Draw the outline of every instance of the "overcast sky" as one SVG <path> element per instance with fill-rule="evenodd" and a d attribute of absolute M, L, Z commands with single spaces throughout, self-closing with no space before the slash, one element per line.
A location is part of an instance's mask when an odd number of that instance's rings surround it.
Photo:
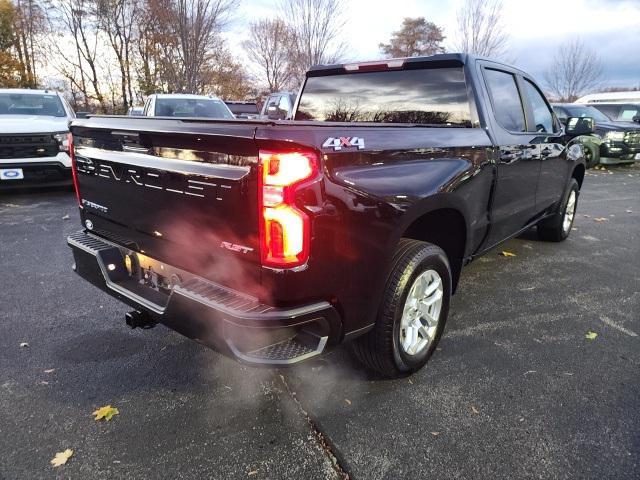
<path fill-rule="evenodd" d="M 606 84 L 619 87 L 640 86 L 640 0 L 503 0 L 505 25 L 510 36 L 509 55 L 516 65 L 528 72 L 542 82 L 544 73 L 551 62 L 557 47 L 564 41 L 579 35 L 582 40 L 599 53 L 605 66 Z M 442 27 L 447 38 L 444 45 L 455 36 L 456 12 L 464 0 L 342 0 L 347 10 L 345 36 L 348 47 L 347 54 L 350 60 L 366 60 L 380 58 L 379 42 L 387 42 L 393 31 L 398 29 L 404 17 L 424 17 Z M 238 40 L 246 35 L 246 24 L 254 19 L 274 16 L 280 0 L 244 0 L 227 36 L 231 47 L 239 53 Z"/>

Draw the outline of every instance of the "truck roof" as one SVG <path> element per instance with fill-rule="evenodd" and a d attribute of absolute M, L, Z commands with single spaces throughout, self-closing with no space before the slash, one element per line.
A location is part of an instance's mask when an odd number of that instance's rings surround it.
<path fill-rule="evenodd" d="M 439 63 L 451 66 L 460 66 L 471 63 L 477 60 L 482 60 L 505 66 L 518 70 L 516 67 L 494 59 L 467 53 L 447 53 L 428 56 L 422 56 L 372 60 L 374 61 L 352 62 L 339 64 L 321 65 L 311 66 L 306 76 L 318 76 L 347 71 L 358 71 L 360 67 L 377 67 L 387 65 L 387 69 L 401 69 L 408 66 L 431 63 Z"/>

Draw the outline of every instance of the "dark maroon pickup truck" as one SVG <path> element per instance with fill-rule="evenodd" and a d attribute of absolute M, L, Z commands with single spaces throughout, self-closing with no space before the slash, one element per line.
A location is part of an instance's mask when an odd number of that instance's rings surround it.
<path fill-rule="evenodd" d="M 159 323 L 248 364 L 291 364 L 317 356 L 348 339 L 363 364 L 388 377 L 414 372 L 426 364 L 444 330 L 448 309 L 464 264 L 506 240 L 535 225 L 541 238 L 558 242 L 569 236 L 585 171 L 582 147 L 572 139 L 593 130 L 592 119 L 573 119 L 564 130 L 532 77 L 510 66 L 462 54 L 311 68 L 296 104 L 294 121 L 210 120 L 182 118 L 90 117 L 72 124 L 74 175 L 83 230 L 69 237 L 77 274 L 134 308 L 126 315 L 129 326 L 148 327 Z"/>

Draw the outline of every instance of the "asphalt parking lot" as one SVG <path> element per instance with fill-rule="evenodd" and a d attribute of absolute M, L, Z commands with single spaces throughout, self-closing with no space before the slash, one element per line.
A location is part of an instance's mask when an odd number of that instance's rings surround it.
<path fill-rule="evenodd" d="M 273 479 L 404 479 L 449 478 L 640 479 L 640 165 L 589 172 L 583 185 L 574 232 L 568 241 L 558 244 L 540 242 L 529 232 L 499 248 L 517 255 L 503 258 L 496 250 L 465 268 L 441 346 L 425 369 L 412 377 L 394 381 L 373 379 L 362 371 L 343 348 L 313 363 L 288 370 L 253 369 L 239 365 L 160 326 L 149 331 L 129 330 L 124 323 L 126 307 L 75 276 L 65 236 L 79 229 L 74 195 L 68 191 L 45 191 L 0 195 L 0 479 L 70 478 Z M 117 407 L 120 413 L 108 422 L 96 422 L 90 413 L 105 404 Z M 56 452 L 75 450 L 67 465 L 54 469 L 49 462 Z"/>

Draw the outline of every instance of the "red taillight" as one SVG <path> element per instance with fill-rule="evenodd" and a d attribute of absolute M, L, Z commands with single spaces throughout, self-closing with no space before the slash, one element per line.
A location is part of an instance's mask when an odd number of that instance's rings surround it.
<path fill-rule="evenodd" d="M 318 172 L 318 157 L 312 152 L 292 152 L 280 153 L 262 150 L 259 154 L 260 164 L 260 211 L 261 257 L 263 265 L 279 268 L 295 267 L 303 264 L 308 260 L 310 249 L 310 217 L 295 205 L 295 190 L 301 183 L 314 177 Z"/>
<path fill-rule="evenodd" d="M 73 138 L 71 132 L 68 135 L 68 150 L 72 165 L 72 175 L 73 183 L 76 194 L 78 205 L 81 209 L 82 207 L 77 171 L 77 167 L 75 155 L 75 149 L 73 143 Z"/>

